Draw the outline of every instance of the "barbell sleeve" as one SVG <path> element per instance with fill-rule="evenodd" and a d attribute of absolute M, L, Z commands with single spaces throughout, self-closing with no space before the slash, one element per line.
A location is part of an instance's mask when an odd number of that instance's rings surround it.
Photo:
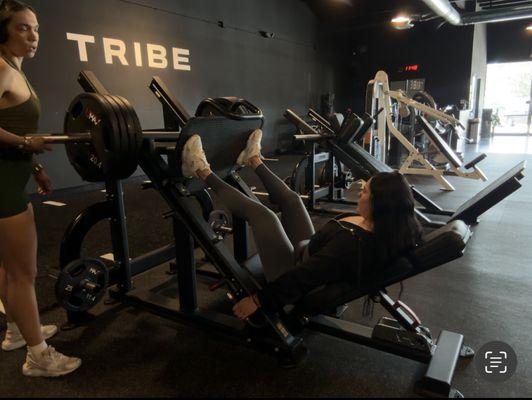
<path fill-rule="evenodd" d="M 42 138 L 47 142 L 53 144 L 63 144 L 69 142 L 87 142 L 91 141 L 91 134 L 87 132 L 83 133 L 74 133 L 52 134 L 37 134 L 27 135 L 28 138 Z"/>

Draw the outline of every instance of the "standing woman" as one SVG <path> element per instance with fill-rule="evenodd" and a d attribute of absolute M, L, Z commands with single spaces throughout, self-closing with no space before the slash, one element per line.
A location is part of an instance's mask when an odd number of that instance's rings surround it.
<path fill-rule="evenodd" d="M 41 326 L 39 317 L 34 285 L 37 272 L 37 238 L 33 210 L 25 190 L 32 172 L 38 187 L 38 192 L 43 195 L 51 193 L 51 183 L 42 166 L 33 161 L 33 155 L 51 150 L 44 140 L 24 136 L 36 132 L 40 115 L 40 102 L 21 69 L 23 60 L 34 58 L 39 42 L 38 23 L 36 13 L 32 7 L 15 0 L 5 0 L 0 7 L 0 283 L 0 298 L 6 311 L 8 327 L 2 349 L 7 351 L 28 346 L 26 361 L 22 369 L 24 376 L 61 376 L 76 370 L 81 364 L 81 359 L 64 356 L 44 341 L 57 332 L 57 326 Z"/>

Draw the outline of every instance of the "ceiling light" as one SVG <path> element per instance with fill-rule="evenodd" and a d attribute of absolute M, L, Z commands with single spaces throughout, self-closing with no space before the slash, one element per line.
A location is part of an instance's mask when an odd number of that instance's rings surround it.
<path fill-rule="evenodd" d="M 532 32 L 532 24 L 526 27 L 526 31 L 531 32 Z"/>
<path fill-rule="evenodd" d="M 412 18 L 404 15 L 399 15 L 391 20 L 392 25 L 395 29 L 402 30 L 409 29 L 413 27 L 414 26 L 412 23 Z"/>

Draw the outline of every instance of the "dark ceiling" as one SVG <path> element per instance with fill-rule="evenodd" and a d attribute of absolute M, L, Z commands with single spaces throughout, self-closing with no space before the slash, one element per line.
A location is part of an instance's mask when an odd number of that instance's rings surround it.
<path fill-rule="evenodd" d="M 308 5 L 315 14 L 331 31 L 360 30 L 381 26 L 389 23 L 392 18 L 400 14 L 415 15 L 429 15 L 432 11 L 420 0 L 300 0 Z M 452 2 L 470 8 L 474 7 L 476 0 L 461 0 Z"/>
<path fill-rule="evenodd" d="M 422 0 L 301 0 L 309 6 L 322 22 L 326 24 L 340 29 L 346 25 L 363 28 L 377 25 L 387 23 L 395 16 L 400 14 L 415 15 L 422 15 L 427 16 L 432 14 L 431 10 L 426 6 Z M 484 10 L 495 9 L 506 9 L 510 7 L 532 6 L 532 0 L 450 0 L 460 13 L 472 11 L 475 11 L 476 3 Z"/>
<path fill-rule="evenodd" d="M 430 11 L 421 0 L 302 0 L 307 4 L 320 19 L 326 22 L 339 21 L 361 18 L 373 18 L 377 17 L 389 20 L 394 15 L 400 12 L 407 13 L 426 13 Z"/>

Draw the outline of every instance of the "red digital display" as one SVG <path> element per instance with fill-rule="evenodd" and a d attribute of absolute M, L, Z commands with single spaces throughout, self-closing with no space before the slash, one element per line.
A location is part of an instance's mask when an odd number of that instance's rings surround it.
<path fill-rule="evenodd" d="M 408 65 L 404 67 L 404 71 L 407 72 L 418 71 L 419 69 L 419 65 L 415 64 L 417 65 Z"/>

